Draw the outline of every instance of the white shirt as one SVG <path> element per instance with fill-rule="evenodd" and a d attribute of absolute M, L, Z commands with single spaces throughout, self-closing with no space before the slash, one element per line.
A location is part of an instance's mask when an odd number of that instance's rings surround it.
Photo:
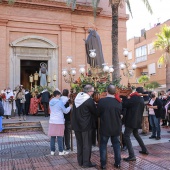
<path fill-rule="evenodd" d="M 155 115 L 154 110 L 153 108 L 149 108 L 149 115 Z M 149 103 L 149 104 L 153 106 L 153 104 L 155 100 L 153 100 L 151 99 Z"/>

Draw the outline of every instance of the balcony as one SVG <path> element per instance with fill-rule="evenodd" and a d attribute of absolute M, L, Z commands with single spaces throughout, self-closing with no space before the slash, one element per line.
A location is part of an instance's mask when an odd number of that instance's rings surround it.
<path fill-rule="evenodd" d="M 138 63 L 143 62 L 147 60 L 147 55 L 139 57 L 136 58 L 136 63 Z"/>

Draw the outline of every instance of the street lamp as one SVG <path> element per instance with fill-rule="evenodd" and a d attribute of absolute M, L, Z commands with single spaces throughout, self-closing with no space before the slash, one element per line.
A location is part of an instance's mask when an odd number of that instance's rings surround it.
<path fill-rule="evenodd" d="M 125 62 L 121 62 L 120 64 L 120 68 L 122 71 L 124 76 L 128 78 L 128 86 L 130 86 L 129 79 L 132 75 L 132 70 L 135 70 L 137 67 L 136 63 L 133 63 L 132 66 L 130 62 L 129 64 L 127 58 L 129 53 L 127 49 L 124 49 L 124 50 L 123 54 L 125 58 Z M 131 66 L 131 70 L 130 68 Z"/>

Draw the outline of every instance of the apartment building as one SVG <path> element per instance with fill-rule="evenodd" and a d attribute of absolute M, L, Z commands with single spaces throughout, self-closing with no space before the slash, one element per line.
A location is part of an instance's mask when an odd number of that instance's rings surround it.
<path fill-rule="evenodd" d="M 132 63 L 130 64 L 136 63 L 137 67 L 135 71 L 131 70 L 132 74 L 132 76 L 130 79 L 130 83 L 139 86 L 138 82 L 138 78 L 142 75 L 148 75 L 150 78 L 149 82 L 154 82 L 152 81 L 158 82 L 161 86 L 156 90 L 165 90 L 166 88 L 166 70 L 165 65 L 160 65 L 158 62 L 159 57 L 162 55 L 162 51 L 158 50 L 156 51 L 153 47 L 153 43 L 157 38 L 156 34 L 160 32 L 161 28 L 164 24 L 169 25 L 170 25 L 170 20 L 169 20 L 161 24 L 159 23 L 158 23 L 152 28 L 150 30 L 144 31 L 146 30 L 141 30 L 141 37 L 135 37 L 127 41 L 127 48 L 129 52 L 128 58 L 127 59 L 128 63 Z M 123 81 L 127 81 L 125 80 L 123 79 Z"/>

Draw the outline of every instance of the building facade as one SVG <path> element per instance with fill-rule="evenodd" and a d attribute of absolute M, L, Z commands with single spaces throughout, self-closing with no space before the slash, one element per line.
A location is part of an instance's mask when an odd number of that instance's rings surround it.
<path fill-rule="evenodd" d="M 164 24 L 169 25 L 170 25 L 170 20 L 169 20 L 162 24 L 159 23 L 149 30 L 145 31 L 141 31 L 141 37 L 135 37 L 127 41 L 127 47 L 129 51 L 128 62 L 132 64 L 132 63 L 136 63 L 137 67 L 137 68 L 134 72 L 132 69 L 132 71 L 134 75 L 130 78 L 130 82 L 135 85 L 138 86 L 138 78 L 142 75 L 148 75 L 150 79 L 149 82 L 158 82 L 161 86 L 156 90 L 165 90 L 166 88 L 166 70 L 165 65 L 160 65 L 158 62 L 159 57 L 162 55 L 162 51 L 159 50 L 155 51 L 155 49 L 153 47 L 153 43 L 157 38 L 156 34 L 160 32 L 161 30 L 161 28 Z"/>
<path fill-rule="evenodd" d="M 91 0 L 77 0 L 77 5 L 75 10 L 73 11 L 66 5 L 65 0 L 48 1 L 40 0 L 17 0 L 14 4 L 10 5 L 5 1 L 2 0 L 0 7 L 0 44 L 1 48 L 0 53 L 0 70 L 1 74 L 0 79 L 0 89 L 4 89 L 8 86 L 13 89 L 19 84 L 23 84 L 25 88 L 30 88 L 29 76 L 39 71 L 40 63 L 43 62 L 47 64 L 48 68 L 48 74 L 51 79 L 51 83 L 48 83 L 61 89 L 70 87 L 64 81 L 62 74 L 62 68 L 68 68 L 66 61 L 67 56 L 73 56 L 73 62 L 71 67 L 77 68 L 77 72 L 75 79 L 79 77 L 78 69 L 80 64 L 85 64 L 87 69 L 87 65 L 84 39 L 86 39 L 88 35 L 88 29 L 95 27 L 101 39 L 105 61 L 111 65 L 112 61 L 112 51 L 111 32 L 112 28 L 111 17 L 111 9 L 108 5 L 105 0 L 101 0 L 99 7 L 97 10 L 97 16 L 94 20 L 93 10 L 90 4 Z M 126 45 L 126 21 L 128 17 L 126 14 L 125 8 L 120 8 L 119 13 L 119 53 L 122 54 L 122 50 Z M 57 82 L 52 82 L 54 74 L 57 78 Z"/>

